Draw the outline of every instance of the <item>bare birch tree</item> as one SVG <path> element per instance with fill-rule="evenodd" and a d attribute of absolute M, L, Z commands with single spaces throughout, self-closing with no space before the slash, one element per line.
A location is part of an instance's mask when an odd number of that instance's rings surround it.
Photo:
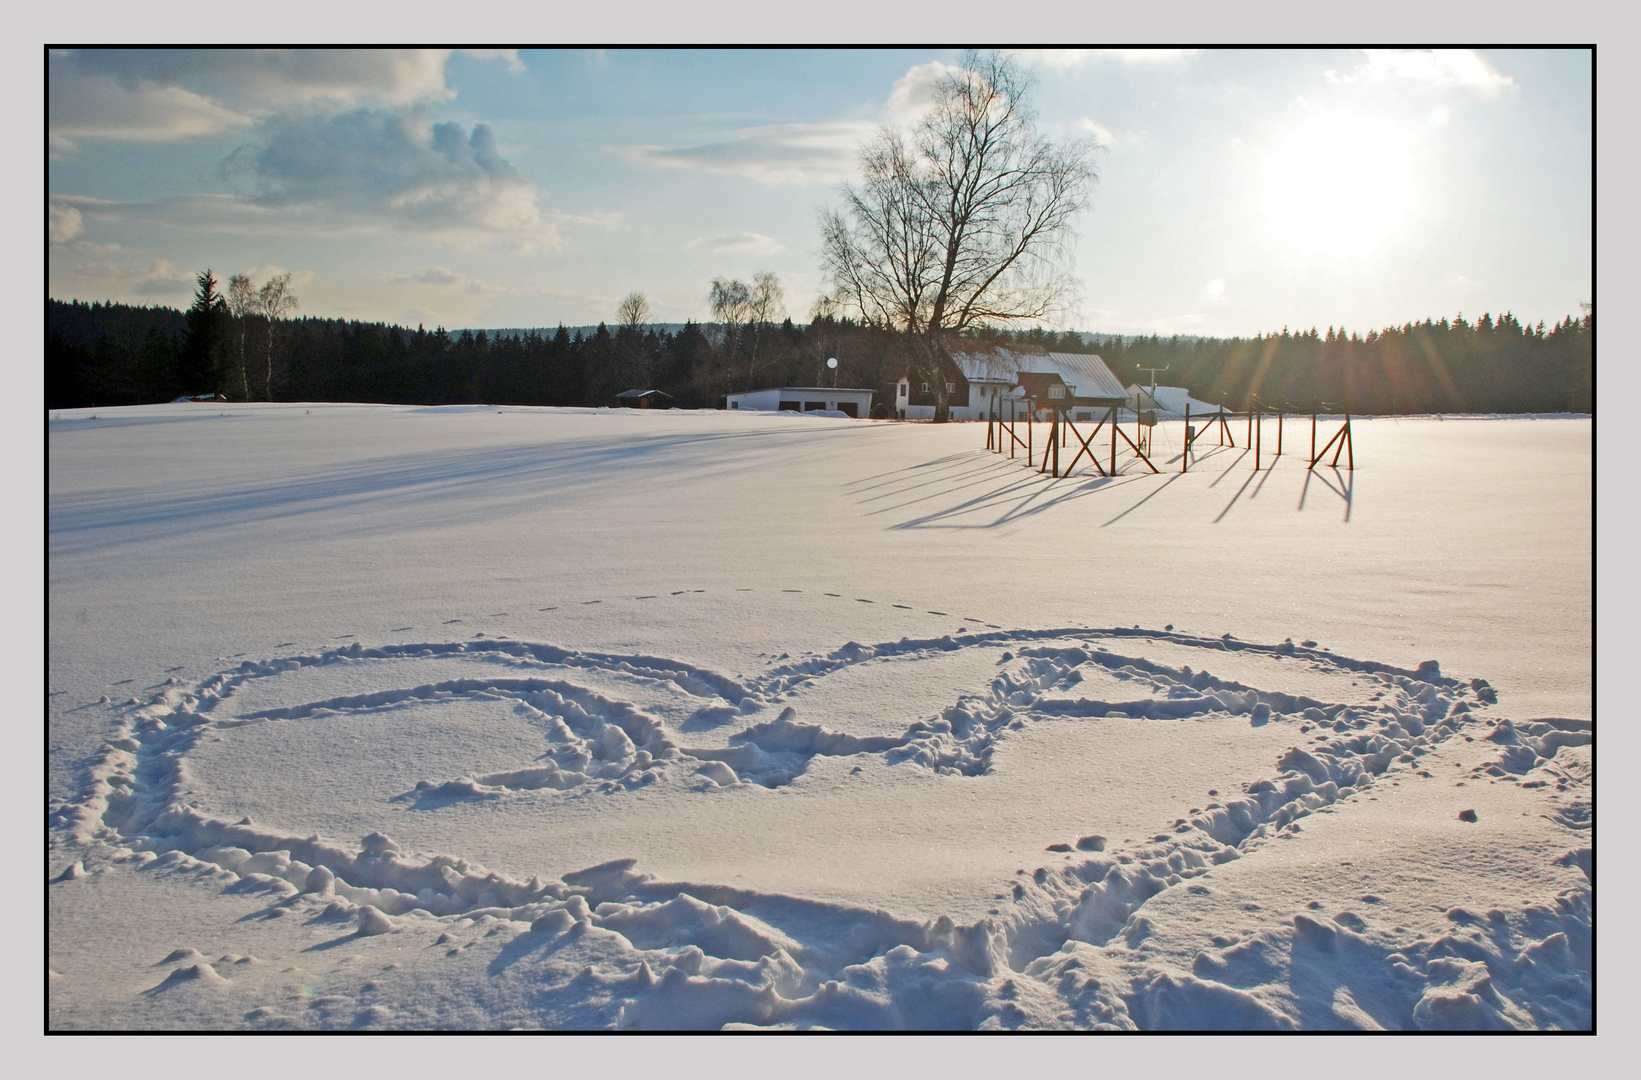
<path fill-rule="evenodd" d="M 260 288 L 258 295 L 258 310 L 267 319 L 267 363 L 265 383 L 265 393 L 268 401 L 272 400 L 271 386 L 276 322 L 294 312 L 299 304 L 298 298 L 289 291 L 291 274 L 287 272 L 273 277 Z"/>
<path fill-rule="evenodd" d="M 711 282 L 709 298 L 714 320 L 718 325 L 720 336 L 725 349 L 725 372 L 732 370 L 739 345 L 742 324 L 746 321 L 752 300 L 751 290 L 747 284 L 737 279 L 716 278 Z"/>
<path fill-rule="evenodd" d="M 1076 291 L 1071 272 L 1075 220 L 1084 208 L 1093 179 L 1093 142 L 1081 139 L 1058 146 L 1039 134 L 1029 105 L 1030 79 L 1010 57 L 969 52 L 957 70 L 939 77 L 930 109 L 908 133 L 885 127 L 861 151 L 862 180 L 842 188 L 843 207 L 821 214 L 822 262 L 832 298 L 845 313 L 905 335 L 917 369 L 935 392 L 937 421 L 948 419 L 947 378 L 950 338 L 976 327 L 1048 319 L 1068 309 Z"/>
<path fill-rule="evenodd" d="M 230 277 L 226 305 L 238 331 L 240 372 L 245 400 L 249 401 L 247 341 L 247 319 L 258 312 L 260 302 L 255 287 L 247 275 L 237 274 Z"/>
<path fill-rule="evenodd" d="M 752 335 L 752 344 L 748 370 L 749 385 L 756 381 L 759 365 L 758 354 L 762 332 L 778 319 L 785 318 L 784 297 L 784 288 L 775 272 L 765 270 L 755 273 L 748 292 L 747 323 Z"/>

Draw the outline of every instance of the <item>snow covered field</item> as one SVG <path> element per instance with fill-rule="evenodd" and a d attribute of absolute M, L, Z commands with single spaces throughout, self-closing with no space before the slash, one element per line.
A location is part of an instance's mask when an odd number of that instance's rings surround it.
<path fill-rule="evenodd" d="M 1357 420 L 1354 471 L 1303 468 L 1309 423 L 1290 423 L 1277 467 L 1255 473 L 1251 453 L 1211 446 L 1181 475 L 1179 422 L 1158 427 L 1158 468 L 1053 480 L 983 449 L 984 429 L 746 413 L 199 404 L 55 414 L 49 424 L 49 1023 L 53 1028 L 656 1027 L 1588 1028 L 1592 1022 L 1591 425 L 1587 418 Z"/>

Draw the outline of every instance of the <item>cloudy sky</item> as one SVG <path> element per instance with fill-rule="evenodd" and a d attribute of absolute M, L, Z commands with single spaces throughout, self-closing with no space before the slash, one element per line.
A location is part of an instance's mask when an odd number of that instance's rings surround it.
<path fill-rule="evenodd" d="M 914 121 L 949 53 L 926 50 L 775 52 L 310 52 L 108 51 L 53 53 L 48 60 L 48 284 L 52 297 L 186 305 L 198 269 L 265 277 L 288 270 L 305 314 L 459 327 L 582 324 L 612 318 L 621 295 L 644 291 L 658 321 L 706 317 L 709 280 L 770 268 L 785 281 L 789 313 L 803 322 L 819 288 L 816 216 L 854 172 L 857 146 L 879 126 Z M 1592 87 L 1588 51 L 1065 51 L 1028 55 L 1040 128 L 1054 138 L 1096 137 L 1099 179 L 1079 228 L 1076 267 L 1083 302 L 1072 327 L 1106 332 L 1232 334 L 1338 324 L 1361 330 L 1417 319 L 1511 309 L 1525 321 L 1556 321 L 1592 297 Z"/>

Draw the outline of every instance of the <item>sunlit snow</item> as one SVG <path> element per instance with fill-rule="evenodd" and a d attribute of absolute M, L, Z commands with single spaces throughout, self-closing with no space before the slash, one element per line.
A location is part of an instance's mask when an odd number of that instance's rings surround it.
<path fill-rule="evenodd" d="M 1580 417 L 1356 419 L 1353 470 L 1306 466 L 1310 418 L 1286 421 L 1284 457 L 1204 442 L 1182 472 L 1180 421 L 1156 428 L 1155 475 L 1122 453 L 1122 475 L 1053 477 L 985 449 L 985 426 L 886 423 L 792 414 L 183 403 L 52 415 L 49 427 L 49 1023 L 55 1028 L 782 1027 L 879 1028 L 1588 1028 L 1592 1022 L 1591 421 Z"/>

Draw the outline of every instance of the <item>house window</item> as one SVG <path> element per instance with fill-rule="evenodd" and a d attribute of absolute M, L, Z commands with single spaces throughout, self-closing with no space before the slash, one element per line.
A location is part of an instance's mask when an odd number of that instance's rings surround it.
<path fill-rule="evenodd" d="M 949 382 L 946 385 L 946 390 L 948 394 L 956 393 L 956 387 L 955 383 Z"/>
<path fill-rule="evenodd" d="M 925 394 L 929 392 L 929 386 L 927 382 L 923 382 L 921 385 L 921 392 Z"/>
<path fill-rule="evenodd" d="M 1081 411 L 1076 414 L 1076 419 L 1080 421 L 1092 421 L 1092 411 Z"/>
<path fill-rule="evenodd" d="M 730 403 L 730 408 L 738 411 L 740 405 L 739 401 L 735 401 Z"/>
<path fill-rule="evenodd" d="M 903 381 L 898 384 L 898 396 L 903 397 L 907 396 L 908 384 Z"/>
<path fill-rule="evenodd" d="M 1049 397 L 1052 399 L 1063 399 L 1064 395 L 1064 387 L 1061 385 L 1053 385 L 1049 387 Z"/>

